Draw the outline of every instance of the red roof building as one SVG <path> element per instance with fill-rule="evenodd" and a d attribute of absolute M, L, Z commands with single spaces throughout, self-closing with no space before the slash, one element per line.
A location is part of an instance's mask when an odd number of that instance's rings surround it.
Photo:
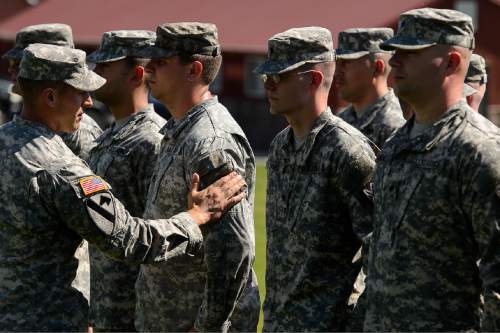
<path fill-rule="evenodd" d="M 90 51 L 97 46 L 103 32 L 120 29 L 143 29 L 154 30 L 157 25 L 165 22 L 196 21 L 215 23 L 218 27 L 224 58 L 223 68 L 213 88 L 240 123 L 257 151 L 265 151 L 271 139 L 285 124 L 283 120 L 269 116 L 262 83 L 251 71 L 265 57 L 268 37 L 292 27 L 313 25 L 329 28 L 335 39 L 339 31 L 349 28 L 386 26 L 396 28 L 399 14 L 407 10 L 420 7 L 451 8 L 461 10 L 472 16 L 476 24 L 476 52 L 484 56 L 488 65 L 489 76 L 488 89 L 483 112 L 488 114 L 491 119 L 500 124 L 500 45 L 496 40 L 497 27 L 494 22 L 500 19 L 500 2 L 491 0 L 380 0 L 376 1 L 358 0 L 319 0 L 309 3 L 293 0 L 277 0 L 269 1 L 193 0 L 188 2 L 177 0 L 84 0 L 12 0 L 19 6 L 7 16 L 0 14 L 0 53 L 11 47 L 17 31 L 27 25 L 56 22 L 72 25 L 76 46 Z M 344 105 L 332 90 L 330 103 L 334 109 Z M 35 6 L 20 5 L 27 2 L 40 2 Z M 1 64 L 0 75 L 5 74 L 5 64 Z"/>

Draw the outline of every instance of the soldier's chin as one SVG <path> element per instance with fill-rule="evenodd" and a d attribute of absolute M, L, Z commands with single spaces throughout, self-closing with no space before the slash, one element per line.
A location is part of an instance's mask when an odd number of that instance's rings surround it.
<path fill-rule="evenodd" d="M 281 115 L 285 113 L 281 110 L 271 106 L 269 109 L 270 114 L 275 115 Z"/>

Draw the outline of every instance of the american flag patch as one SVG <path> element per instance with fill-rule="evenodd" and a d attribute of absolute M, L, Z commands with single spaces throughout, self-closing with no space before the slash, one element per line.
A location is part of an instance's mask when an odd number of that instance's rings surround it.
<path fill-rule="evenodd" d="M 79 180 L 80 185 L 83 191 L 85 196 L 89 196 L 88 195 L 99 191 L 109 189 L 108 185 L 104 182 L 102 178 L 98 176 L 88 176 L 90 177 L 86 177 Z"/>

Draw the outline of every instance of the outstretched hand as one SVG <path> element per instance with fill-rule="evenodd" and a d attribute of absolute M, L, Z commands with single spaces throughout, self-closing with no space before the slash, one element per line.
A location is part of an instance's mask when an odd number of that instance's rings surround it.
<path fill-rule="evenodd" d="M 201 225 L 221 218 L 223 214 L 247 196 L 243 190 L 246 184 L 243 178 L 235 172 L 232 172 L 221 178 L 202 191 L 198 191 L 199 188 L 200 178 L 198 174 L 193 174 L 190 192 L 188 196 L 188 213 L 191 215 L 198 225 Z"/>

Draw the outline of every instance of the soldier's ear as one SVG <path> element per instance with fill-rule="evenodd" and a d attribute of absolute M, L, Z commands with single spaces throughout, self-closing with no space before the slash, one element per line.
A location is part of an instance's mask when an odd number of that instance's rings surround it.
<path fill-rule="evenodd" d="M 194 81 L 198 78 L 201 77 L 203 70 L 203 65 L 200 61 L 196 60 L 192 62 L 190 68 L 188 75 L 188 81 Z"/>
<path fill-rule="evenodd" d="M 451 74 L 455 73 L 460 66 L 465 60 L 458 51 L 452 51 L 448 53 L 446 71 L 448 75 Z"/>
<path fill-rule="evenodd" d="M 325 78 L 324 79 L 324 75 L 321 71 L 317 70 L 313 70 L 311 73 L 311 86 L 312 86 L 317 89 L 319 89 L 321 86 Z"/>
<path fill-rule="evenodd" d="M 374 64 L 374 74 L 376 75 L 380 75 L 384 74 L 386 69 L 386 65 L 384 61 L 381 59 L 375 59 Z"/>
<path fill-rule="evenodd" d="M 48 87 L 46 88 L 44 88 L 41 92 L 41 97 L 45 105 L 49 106 L 49 107 L 53 108 L 55 107 L 57 102 L 57 98 L 58 98 L 56 89 Z"/>
<path fill-rule="evenodd" d="M 133 83 L 140 84 L 145 80 L 145 68 L 142 66 L 135 66 L 133 75 L 131 79 Z"/>

